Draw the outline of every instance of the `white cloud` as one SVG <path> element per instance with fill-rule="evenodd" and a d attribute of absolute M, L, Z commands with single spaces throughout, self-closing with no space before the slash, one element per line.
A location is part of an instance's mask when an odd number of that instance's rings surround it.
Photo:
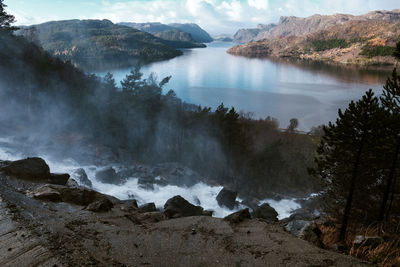
<path fill-rule="evenodd" d="M 64 1 L 59 6 L 48 0 L 41 2 L 41 8 L 36 8 L 34 4 L 29 11 L 24 9 L 27 2 L 22 0 L 9 1 L 10 10 L 16 17 L 19 24 L 34 24 L 50 20 L 79 18 L 108 19 L 114 22 L 157 22 L 167 23 L 178 22 L 195 22 L 212 34 L 223 33 L 233 33 L 240 28 L 254 27 L 260 23 L 269 23 L 278 22 L 280 16 L 309 16 L 317 13 L 322 14 L 344 13 L 361 14 L 373 10 L 398 8 L 398 0 L 337 0 L 333 1 L 329 0 L 97 0 L 96 4 L 92 1 L 82 1 L 78 4 L 74 1 Z M 63 8 L 58 7 L 63 4 Z"/>

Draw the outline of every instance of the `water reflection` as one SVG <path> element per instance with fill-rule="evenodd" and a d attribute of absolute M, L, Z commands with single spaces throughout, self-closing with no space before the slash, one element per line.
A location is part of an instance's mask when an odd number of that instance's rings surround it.
<path fill-rule="evenodd" d="M 307 130 L 314 126 L 335 120 L 338 108 L 343 108 L 353 99 L 358 99 L 367 89 L 372 88 L 377 92 L 381 92 L 382 84 L 390 73 L 388 69 L 371 69 L 346 66 L 330 65 L 318 62 L 283 59 L 261 59 L 247 58 L 229 55 L 225 51 L 233 44 L 225 43 L 213 43 L 204 49 L 185 50 L 184 55 L 170 60 L 148 64 L 143 68 L 144 74 L 155 73 L 161 78 L 172 74 L 172 78 L 166 89 L 174 89 L 178 96 L 185 101 L 215 108 L 222 102 L 226 105 L 235 107 L 236 109 L 254 113 L 256 117 L 272 116 L 278 119 L 281 127 L 286 127 L 293 116 L 299 119 L 300 129 Z M 118 81 L 123 79 L 131 68 L 110 69 Z M 105 71 L 96 74 L 104 75 Z"/>

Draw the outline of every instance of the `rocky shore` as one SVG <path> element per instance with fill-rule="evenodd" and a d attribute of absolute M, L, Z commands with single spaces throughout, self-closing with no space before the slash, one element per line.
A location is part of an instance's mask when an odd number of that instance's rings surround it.
<path fill-rule="evenodd" d="M 18 161 L 0 161 L 0 266 L 7 266 L 363 266 L 368 265 L 351 257 L 322 249 L 287 232 L 293 228 L 289 224 L 296 225 L 303 236 L 310 236 L 310 227 L 298 226 L 294 218 L 279 222 L 276 217 L 277 213 L 268 204 L 256 207 L 252 211 L 245 209 L 221 219 L 212 217 L 212 212 L 190 203 L 180 196 L 175 196 L 166 202 L 163 210 L 158 210 L 155 206 L 150 204 L 139 207 L 134 199 L 122 200 L 95 191 L 87 187 L 81 186 L 66 174 L 52 174 L 46 163 L 37 157 Z M 235 198 L 226 190 L 219 198 L 221 203 Z"/>

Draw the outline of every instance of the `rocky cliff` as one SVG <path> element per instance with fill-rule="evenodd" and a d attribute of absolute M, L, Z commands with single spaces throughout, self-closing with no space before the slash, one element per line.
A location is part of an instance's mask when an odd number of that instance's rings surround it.
<path fill-rule="evenodd" d="M 329 15 L 315 15 L 306 18 L 290 17 L 282 17 L 277 25 L 272 27 L 265 27 L 266 31 L 259 27 L 255 30 L 240 30 L 235 40 L 250 40 L 247 44 L 231 48 L 227 53 L 255 57 L 265 56 L 284 57 L 291 57 L 351 64 L 394 64 L 395 60 L 391 55 L 394 50 L 395 43 L 400 39 L 400 9 L 390 11 L 375 11 L 359 16 L 341 14 Z"/>
<path fill-rule="evenodd" d="M 64 185 L 55 185 L 50 181 L 45 181 L 35 174 L 51 175 L 47 166 L 40 159 L 28 159 L 16 163 L 0 161 L 0 266 L 7 266 L 237 266 L 369 266 L 353 258 L 321 249 L 284 231 L 282 227 L 275 222 L 261 219 L 251 219 L 248 209 L 230 215 L 223 219 L 213 218 L 210 213 L 204 213 L 201 207 L 192 205 L 179 196 L 172 198 L 165 204 L 163 212 L 153 209 L 138 208 L 134 200 L 123 201 L 80 186 L 71 181 Z"/>

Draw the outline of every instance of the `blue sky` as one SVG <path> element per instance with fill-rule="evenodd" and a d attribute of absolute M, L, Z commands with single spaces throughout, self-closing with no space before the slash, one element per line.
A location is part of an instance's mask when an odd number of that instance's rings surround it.
<path fill-rule="evenodd" d="M 280 16 L 309 16 L 317 13 L 322 14 L 347 13 L 356 15 L 366 13 L 370 11 L 384 9 L 389 10 L 400 8 L 399 0 L 276 0 L 80 0 L 4 0 L 5 4 L 8 5 L 8 12 L 16 16 L 18 25 L 27 25 L 40 23 L 51 20 L 74 19 L 109 19 L 114 22 L 128 21 L 133 22 L 142 22 L 157 21 L 165 23 L 180 22 L 195 22 L 213 34 L 226 33 L 233 34 L 238 28 L 254 27 L 259 23 L 266 23 L 277 22 Z"/>

